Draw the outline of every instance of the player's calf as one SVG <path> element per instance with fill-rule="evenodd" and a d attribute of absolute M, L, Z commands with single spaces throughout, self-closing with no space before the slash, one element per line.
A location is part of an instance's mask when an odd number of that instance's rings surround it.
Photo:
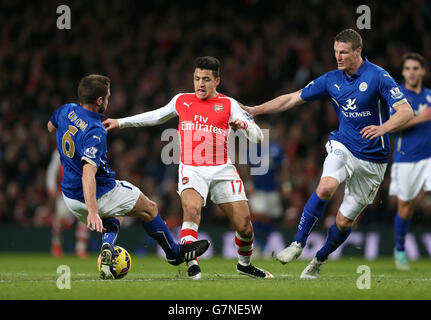
<path fill-rule="evenodd" d="M 338 229 L 342 231 L 346 231 L 351 228 L 352 224 L 353 224 L 353 220 L 347 218 L 343 216 L 343 215 L 339 210 L 336 216 L 336 224 Z"/>

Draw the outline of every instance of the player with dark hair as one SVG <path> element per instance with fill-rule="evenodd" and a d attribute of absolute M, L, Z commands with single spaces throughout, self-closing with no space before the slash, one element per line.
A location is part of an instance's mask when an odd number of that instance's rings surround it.
<path fill-rule="evenodd" d="M 402 63 L 402 74 L 404 81 L 400 88 L 412 107 L 415 115 L 413 119 L 397 129 L 395 133 L 395 143 L 393 153 L 393 163 L 391 169 L 391 181 L 389 194 L 396 196 L 398 200 L 397 209 L 394 220 L 395 241 L 394 256 L 396 267 L 400 270 L 408 270 L 409 267 L 405 250 L 405 239 L 414 210 L 414 201 L 421 190 L 431 191 L 431 90 L 423 86 L 423 78 L 425 74 L 425 59 L 417 53 L 408 53 L 403 56 Z"/>
<path fill-rule="evenodd" d="M 325 244 L 301 274 L 302 279 L 316 279 L 322 265 L 329 255 L 341 245 L 350 234 L 352 224 L 365 207 L 372 203 L 385 173 L 390 149 L 388 133 L 400 127 L 412 118 L 413 113 L 411 108 L 394 79 L 384 70 L 361 56 L 362 48 L 362 38 L 355 30 L 347 29 L 339 33 L 334 40 L 334 51 L 338 69 L 327 73 L 312 81 L 302 90 L 280 96 L 254 108 L 244 106 L 244 109 L 253 115 L 282 112 L 296 106 L 324 97 L 330 100 L 339 119 L 339 129 L 332 132 L 326 145 L 327 155 L 323 167 L 323 172 L 317 188 L 305 205 L 299 224 L 297 233 L 291 245 L 279 253 L 276 258 L 283 264 L 290 262 L 300 256 L 310 233 L 322 217 L 328 202 L 341 184 L 345 182 L 344 199 L 337 213 L 335 222 L 328 231 Z M 397 111 L 389 118 L 391 108 Z"/>
<path fill-rule="evenodd" d="M 121 217 L 126 216 L 132 216 L 142 219 L 145 230 L 164 250 L 169 263 L 176 265 L 184 261 L 185 256 L 198 256 L 204 253 L 210 245 L 206 240 L 186 245 L 179 245 L 174 242 L 170 231 L 158 212 L 157 204 L 146 197 L 137 187 L 126 181 L 115 180 L 115 174 L 107 165 L 107 133 L 101 121 L 107 108 L 110 95 L 110 78 L 100 75 L 90 75 L 81 79 L 78 88 L 78 95 L 80 104 L 72 103 L 66 104 L 57 109 L 51 117 L 47 125 L 49 132 L 56 131 L 57 147 L 63 169 L 63 179 L 61 184 L 64 200 L 70 211 L 80 220 L 87 223 L 87 227 L 98 232 L 103 232 L 101 255 L 101 271 L 100 275 L 102 279 L 113 279 L 114 277 L 110 270 L 115 258 L 114 247 L 120 227 Z"/>
<path fill-rule="evenodd" d="M 270 273 L 251 265 L 251 256 L 253 252 L 253 229 L 249 210 L 242 180 L 227 154 L 227 140 L 230 129 L 244 131 L 248 139 L 255 142 L 261 142 L 263 135 L 259 127 L 248 117 L 235 100 L 217 92 L 217 87 L 220 82 L 220 63 L 215 57 L 201 57 L 196 59 L 193 77 L 195 93 L 179 93 L 165 106 L 156 110 L 121 119 L 109 119 L 103 122 L 107 130 L 118 127 L 122 128 L 129 127 L 151 126 L 161 124 L 174 117 L 179 116 L 178 130 L 180 135 L 181 155 L 179 170 L 178 192 L 180 196 L 183 210 L 183 223 L 180 235 L 182 244 L 196 241 L 198 237 L 198 229 L 200 224 L 202 207 L 206 205 L 207 196 L 211 192 L 211 200 L 218 205 L 230 220 L 235 230 L 235 240 L 238 256 L 237 271 L 242 274 L 257 278 L 272 278 Z M 188 274 L 190 279 L 201 279 L 201 270 L 197 259 L 188 259 Z"/>

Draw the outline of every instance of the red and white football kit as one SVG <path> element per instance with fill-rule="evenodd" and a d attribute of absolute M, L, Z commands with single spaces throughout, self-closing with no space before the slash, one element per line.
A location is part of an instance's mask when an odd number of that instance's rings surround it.
<path fill-rule="evenodd" d="M 262 132 L 249 115 L 241 109 L 237 101 L 220 93 L 214 98 L 203 100 L 199 99 L 194 93 L 184 93 L 177 95 L 165 106 L 156 110 L 125 118 L 118 119 L 120 128 L 129 127 L 151 126 L 163 123 L 176 116 L 179 117 L 178 131 L 180 140 L 181 154 L 179 168 L 178 192 L 180 196 L 183 190 L 193 188 L 203 197 L 203 206 L 205 206 L 207 195 L 211 190 L 211 200 L 216 204 L 247 200 L 244 189 L 243 183 L 235 167 L 230 161 L 227 151 L 227 142 L 230 130 L 229 122 L 232 118 L 241 120 L 246 137 L 250 140 L 257 143 L 261 142 L 263 138 Z M 234 239 L 238 254 L 239 263 L 243 265 L 249 265 L 253 248 L 253 237 L 247 239 L 240 237 L 237 232 Z M 182 244 L 197 241 L 199 227 L 196 223 L 184 220 L 180 236 Z M 187 262 L 189 267 L 198 263 L 196 259 Z"/>
<path fill-rule="evenodd" d="M 241 108 L 236 100 L 221 94 L 211 99 L 201 100 L 193 93 L 183 93 L 177 95 L 165 106 L 156 110 L 125 118 L 118 119 L 120 128 L 131 127 L 150 126 L 163 123 L 176 116 L 179 117 L 178 131 L 180 136 L 181 152 L 179 171 L 178 191 L 180 195 L 183 190 L 193 188 L 203 197 L 205 206 L 208 193 L 211 191 L 211 200 L 216 204 L 243 200 L 247 200 L 242 181 L 235 167 L 229 159 L 227 151 L 227 141 L 230 130 L 229 120 L 235 118 L 242 120 L 246 136 L 253 142 L 261 142 L 263 135 L 261 130 L 247 114 Z"/>

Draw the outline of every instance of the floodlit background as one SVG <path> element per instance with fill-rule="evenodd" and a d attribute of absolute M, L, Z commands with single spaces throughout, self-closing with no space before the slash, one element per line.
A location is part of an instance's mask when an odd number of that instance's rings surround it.
<path fill-rule="evenodd" d="M 401 81 L 400 64 L 402 54 L 411 51 L 419 52 L 429 63 L 431 55 L 431 4 L 426 1 L 357 2 L 312 0 L 306 1 L 269 1 L 249 0 L 227 1 L 30 1 L 0 0 L 0 234 L 2 251 L 49 251 L 52 205 L 48 197 L 45 182 L 46 170 L 56 141 L 46 130 L 46 124 L 52 112 L 64 103 L 76 101 L 76 90 L 79 79 L 90 73 L 108 74 L 112 81 L 110 104 L 107 113 L 108 117 L 124 117 L 164 106 L 176 93 L 193 91 L 192 66 L 194 58 L 205 55 L 216 56 L 221 62 L 221 84 L 218 91 L 248 105 L 260 104 L 281 94 L 299 90 L 316 77 L 336 67 L 332 49 L 334 36 L 343 29 L 352 28 L 359 31 L 364 41 L 363 55 L 371 61 L 386 69 L 397 81 Z M 283 202 L 283 216 L 273 222 L 287 243 L 295 231 L 304 204 L 317 185 L 326 153 L 324 147 L 330 131 L 337 128 L 338 121 L 329 101 L 322 99 L 283 113 L 255 119 L 261 126 L 270 130 L 270 139 L 281 144 L 285 157 L 278 174 Z M 130 181 L 158 204 L 162 215 L 172 229 L 181 225 L 181 204 L 176 192 L 177 165 L 163 165 L 160 158 L 160 152 L 164 144 L 159 138 L 163 129 L 177 127 L 177 120 L 173 119 L 160 127 L 118 130 L 108 133 L 110 165 L 121 179 Z M 355 227 L 362 236 L 357 247 L 363 247 L 369 230 L 380 232 L 380 243 L 386 243 L 390 255 L 393 217 L 396 211 L 396 201 L 388 197 L 390 166 L 374 203 L 363 212 Z M 427 255 L 428 245 L 427 230 L 431 232 L 431 197 L 421 194 L 418 199 L 411 230 L 419 232 L 411 238 L 419 254 Z M 210 202 L 203 211 L 201 229 L 211 235 L 214 226 L 230 230 L 226 217 Z M 55 10 L 63 3 L 71 8 L 71 30 L 59 30 L 56 25 L 58 15 Z M 371 10 L 371 29 L 358 30 L 356 9 L 361 4 L 368 4 Z M 342 195 L 341 187 L 317 232 L 331 225 Z M 246 166 L 239 166 L 249 196 L 254 192 Z M 135 220 L 128 220 L 119 237 L 126 237 L 127 228 L 135 230 L 138 224 Z M 136 241 L 136 251 L 150 247 L 149 239 Z M 73 236 L 69 231 L 65 240 L 65 250 L 72 250 Z M 89 249 L 97 251 L 99 237 L 93 234 Z M 424 85 L 431 86 L 431 76 L 427 74 Z M 215 248 L 222 254 L 222 238 Z M 276 246 L 281 247 L 280 237 L 275 237 Z"/>

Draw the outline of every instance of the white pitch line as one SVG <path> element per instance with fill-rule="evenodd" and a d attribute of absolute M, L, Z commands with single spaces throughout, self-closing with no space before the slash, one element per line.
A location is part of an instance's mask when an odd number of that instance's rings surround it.
<path fill-rule="evenodd" d="M 144 278 L 133 279 L 125 278 L 114 281 L 108 281 L 111 283 L 134 282 L 167 281 L 190 281 L 185 275 L 182 277 L 169 277 L 165 274 L 152 273 L 143 275 Z M 24 276 L 29 276 L 29 273 L 0 273 L 0 279 L 0 284 L 5 283 L 32 282 L 30 283 L 47 282 L 56 282 L 58 279 L 43 279 L 39 280 L 31 279 L 8 279 L 11 276 L 15 277 Z M 203 274 L 202 281 L 235 280 L 242 281 L 252 278 L 236 274 Z M 102 280 L 98 279 L 97 274 L 93 273 L 79 273 L 72 275 L 71 282 L 105 282 Z M 418 281 L 431 281 L 431 278 L 400 277 L 387 275 L 379 275 L 371 277 L 372 280 L 383 280 Z M 295 281 L 302 281 L 297 275 L 289 274 L 283 274 L 279 275 L 275 275 L 275 279 L 285 279 Z M 346 276 L 323 277 L 319 280 L 323 281 L 336 280 L 346 280 L 346 278 L 350 278 L 354 279 L 354 277 Z M 56 277 L 51 273 L 43 273 L 42 276 L 47 277 Z M 82 277 L 89 277 L 89 279 L 74 279 L 75 276 Z M 6 277 L 6 280 L 1 278 Z"/>

